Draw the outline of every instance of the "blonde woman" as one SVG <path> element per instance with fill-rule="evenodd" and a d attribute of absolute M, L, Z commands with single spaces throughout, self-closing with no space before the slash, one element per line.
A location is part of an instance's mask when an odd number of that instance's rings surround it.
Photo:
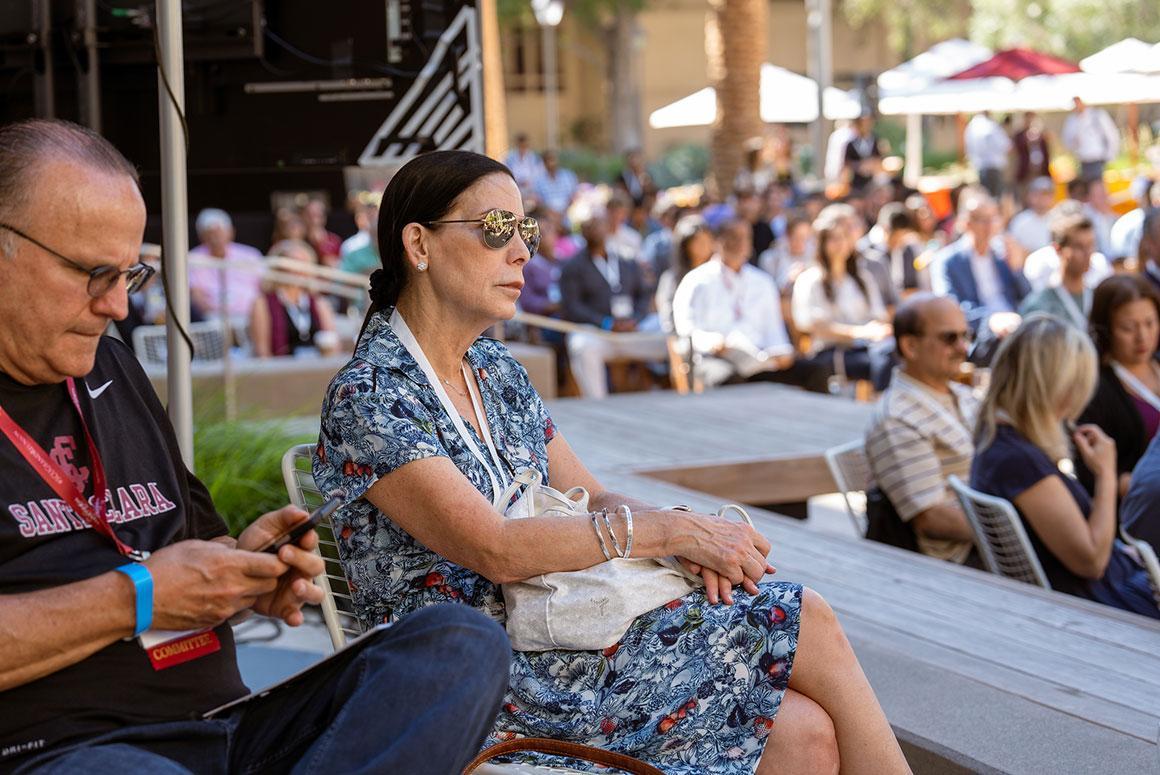
<path fill-rule="evenodd" d="M 1075 448 L 1095 477 L 1094 496 L 1090 497 L 1077 480 L 1061 471 L 1059 463 L 1070 458 L 1070 446 L 1064 423 L 1074 422 L 1093 395 L 1097 378 L 1097 357 L 1091 341 L 1078 328 L 1046 314 L 1034 314 L 1002 342 L 994 363 L 989 391 L 980 409 L 971 484 L 977 490 L 1011 500 L 1028 530 L 1029 537 L 1053 589 L 1160 619 L 1145 571 L 1116 538 L 1116 448 L 1107 435 L 1096 425 L 1081 425 L 1070 435 Z"/>

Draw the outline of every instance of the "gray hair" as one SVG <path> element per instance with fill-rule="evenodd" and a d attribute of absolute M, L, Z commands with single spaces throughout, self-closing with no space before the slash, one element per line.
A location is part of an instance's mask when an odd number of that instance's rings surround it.
<path fill-rule="evenodd" d="M 139 177 L 136 168 L 107 140 L 92 130 L 70 122 L 54 119 L 31 119 L 0 126 L 0 219 L 7 220 L 27 206 L 39 178 L 36 173 L 42 165 L 55 160 L 67 160 L 103 173 L 128 177 L 139 185 Z M 11 234 L 5 231 L 0 237 L 0 253 L 11 254 Z"/>
<path fill-rule="evenodd" d="M 200 211 L 195 222 L 195 229 L 199 235 L 212 228 L 218 227 L 228 230 L 233 228 L 232 218 L 223 210 L 216 208 L 207 208 Z"/>

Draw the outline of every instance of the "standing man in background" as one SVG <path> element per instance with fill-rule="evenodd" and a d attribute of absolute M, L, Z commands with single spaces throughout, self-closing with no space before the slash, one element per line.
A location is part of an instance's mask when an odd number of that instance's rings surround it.
<path fill-rule="evenodd" d="M 1119 131 L 1107 111 L 1101 108 L 1088 108 L 1078 96 L 1073 99 L 1074 110 L 1066 119 L 1062 132 L 1063 143 L 1076 157 L 1081 164 L 1080 177 L 1088 181 L 1102 178 L 1106 164 L 1118 155 L 1120 142 Z"/>
<path fill-rule="evenodd" d="M 991 118 L 987 110 L 975 115 L 968 124 L 965 130 L 964 139 L 968 161 L 978 174 L 980 184 L 997 200 L 1002 194 L 1004 174 L 1007 164 L 1007 157 L 1012 147 L 1012 142 L 1001 126 Z"/>

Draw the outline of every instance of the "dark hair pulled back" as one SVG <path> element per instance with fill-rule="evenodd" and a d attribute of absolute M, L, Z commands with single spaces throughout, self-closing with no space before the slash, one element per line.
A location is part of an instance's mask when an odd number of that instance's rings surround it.
<path fill-rule="evenodd" d="M 378 227 L 378 245 L 382 266 L 370 276 L 370 298 L 372 303 L 367 318 L 378 311 L 395 306 L 407 281 L 406 258 L 402 235 L 403 229 L 410 223 L 422 223 L 441 219 L 451 210 L 462 193 L 487 175 L 496 174 L 513 175 L 506 166 L 486 156 L 468 151 L 433 151 L 416 157 L 404 165 L 391 179 L 381 199 Z"/>

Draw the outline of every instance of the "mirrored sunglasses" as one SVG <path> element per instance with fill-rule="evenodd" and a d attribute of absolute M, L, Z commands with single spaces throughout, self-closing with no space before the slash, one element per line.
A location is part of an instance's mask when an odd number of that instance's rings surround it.
<path fill-rule="evenodd" d="M 441 220 L 422 222 L 424 226 L 459 223 L 481 224 L 484 242 L 489 248 L 500 249 L 508 244 L 517 231 L 532 256 L 536 253 L 541 239 L 540 228 L 537 219 L 526 216 L 522 218 L 509 211 L 498 209 L 492 209 L 484 214 L 481 219 L 449 220 Z"/>

